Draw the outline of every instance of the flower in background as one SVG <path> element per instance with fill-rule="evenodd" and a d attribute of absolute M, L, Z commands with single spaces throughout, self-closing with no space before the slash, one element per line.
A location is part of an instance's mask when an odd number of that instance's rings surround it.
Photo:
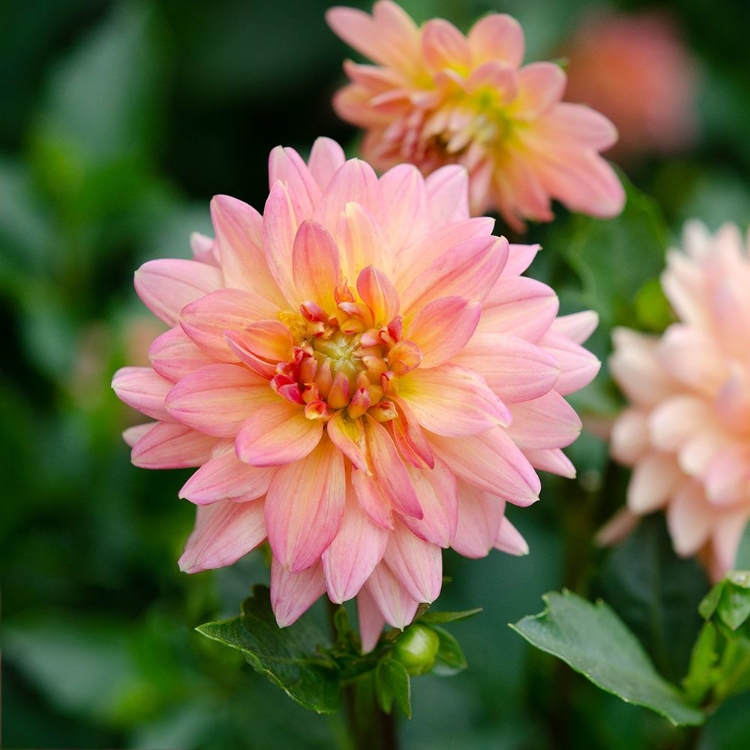
<path fill-rule="evenodd" d="M 621 159 L 649 151 L 671 153 L 689 146 L 696 137 L 695 101 L 696 65 L 682 41 L 674 22 L 666 14 L 650 12 L 631 16 L 601 13 L 583 22 L 564 50 L 569 61 L 566 100 L 587 104 L 606 115 L 618 129 L 619 140 L 607 155 Z"/>
<path fill-rule="evenodd" d="M 615 421 L 612 436 L 612 454 L 620 462 L 634 467 L 626 498 L 630 512 L 643 515 L 664 507 L 671 536 L 677 553 L 686 556 L 701 552 L 713 577 L 718 578 L 733 565 L 742 531 L 750 515 L 750 259 L 737 227 L 726 225 L 713 236 L 697 221 L 686 226 L 684 236 L 685 253 L 671 249 L 662 279 L 662 287 L 679 319 L 660 337 L 618 328 L 613 334 L 615 349 L 610 361 L 611 372 L 631 404 Z"/>
<path fill-rule="evenodd" d="M 600 217 L 616 216 L 623 209 L 625 194 L 616 174 L 598 152 L 614 144 L 617 132 L 606 118 L 585 106 L 561 102 L 567 78 L 560 66 L 545 61 L 521 67 L 525 40 L 520 26 L 511 16 L 495 14 L 484 17 L 465 36 L 446 20 L 432 19 L 419 28 L 397 4 L 384 0 L 374 4 L 373 16 L 359 10 L 340 7 L 327 11 L 327 22 L 342 39 L 377 64 L 365 66 L 348 61 L 343 65 L 351 82 L 335 95 L 334 108 L 342 118 L 366 130 L 361 154 L 375 166 L 384 169 L 401 162 L 414 163 L 426 175 L 445 164 L 456 163 L 466 166 L 470 176 L 470 209 L 475 216 L 496 208 L 511 227 L 522 231 L 524 219 L 552 221 L 551 199 L 557 199 L 570 209 Z"/>
<path fill-rule="evenodd" d="M 507 501 L 523 507 L 537 500 L 541 484 L 534 468 L 572 477 L 574 469 L 560 449 L 577 438 L 581 422 L 563 397 L 591 381 L 600 363 L 580 345 L 597 323 L 592 312 L 557 318 L 558 298 L 547 285 L 520 276 L 534 257 L 538 246 L 513 245 L 492 234 L 493 219 L 469 218 L 466 170 L 448 165 L 425 179 L 413 165 L 398 165 L 378 179 L 367 162 L 345 159 L 335 142 L 319 138 L 306 165 L 294 150 L 277 147 L 270 156 L 270 193 L 263 215 L 236 199 L 220 195 L 211 204 L 216 239 L 193 236 L 194 260 L 151 260 L 137 272 L 135 286 L 143 302 L 171 328 L 150 346 L 151 367 L 125 367 L 112 380 L 119 397 L 156 421 L 126 431 L 134 464 L 147 468 L 199 467 L 179 493 L 198 506 L 196 525 L 179 564 L 187 573 L 229 565 L 268 539 L 272 553 L 271 599 L 279 625 L 291 624 L 325 591 L 334 603 L 357 597 L 364 648 L 373 648 L 385 622 L 401 629 L 411 621 L 420 602 L 432 602 L 441 591 L 442 549 L 451 546 L 468 557 L 484 556 L 494 547 L 513 554 L 526 554 L 527 544 L 503 514 Z"/>

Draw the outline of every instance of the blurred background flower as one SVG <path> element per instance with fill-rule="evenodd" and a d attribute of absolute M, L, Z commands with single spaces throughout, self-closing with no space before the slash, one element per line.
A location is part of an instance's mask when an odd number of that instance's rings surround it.
<path fill-rule="evenodd" d="M 331 96 L 344 82 L 340 64 L 351 52 L 325 25 L 326 0 L 215 0 L 211 3 L 170 0 L 5 0 L 0 27 L 0 312 L 4 339 L 0 357 L 0 442 L 4 498 L 0 520 L 3 597 L 2 725 L 4 746 L 21 748 L 329 748 L 341 743 L 341 720 L 305 714 L 234 654 L 191 631 L 210 618 L 234 615 L 251 582 L 267 581 L 268 571 L 260 555 L 218 572 L 186 577 L 175 564 L 193 524 L 193 511 L 177 494 L 186 472 L 147 472 L 132 467 L 120 431 L 138 417 L 110 392 L 111 373 L 131 360 L 143 313 L 132 287 L 133 270 L 153 257 L 190 257 L 190 232 L 211 232 L 208 204 L 212 194 L 227 193 L 259 207 L 267 196 L 267 153 L 280 142 L 306 151 L 318 135 L 334 137 L 354 156 L 358 133 L 333 114 Z M 400 727 L 408 748 L 558 748 L 562 744 L 613 749 L 676 747 L 685 737 L 649 713 L 621 704 L 525 646 L 504 624 L 539 610 L 540 594 L 564 585 L 585 595 L 602 595 L 639 634 L 665 675 L 681 679 L 696 627 L 695 605 L 707 586 L 695 561 L 678 559 L 658 518 L 646 519 L 622 545 L 602 553 L 591 544 L 594 532 L 624 501 L 628 472 L 608 463 L 606 443 L 585 433 L 568 454 L 580 471 L 577 481 L 546 477 L 541 502 L 511 517 L 534 553 L 522 559 L 497 554 L 472 562 L 446 552 L 442 608 L 484 607 L 483 614 L 454 628 L 471 668 L 448 681 L 426 676 L 414 683 L 414 719 Z M 544 244 L 528 274 L 555 287 L 564 313 L 595 308 L 602 321 L 590 344 L 604 362 L 613 325 L 660 333 L 672 321 L 658 283 L 666 249 L 687 218 L 698 217 L 713 231 L 726 221 L 750 225 L 750 57 L 747 52 L 750 4 L 721 0 L 710 8 L 692 0 L 673 0 L 667 7 L 702 72 L 696 107 L 701 138 L 669 161 L 655 151 L 623 167 L 632 185 L 624 215 L 606 222 L 558 211 L 555 223 L 530 227 L 525 241 Z M 597 1 L 404 0 L 403 6 L 418 24 L 441 15 L 465 33 L 483 12 L 510 13 L 522 24 L 529 59 L 553 59 Z M 705 747 L 734 749 L 747 745 L 748 702 L 739 697 L 716 714 L 704 732 Z M 612 419 L 622 404 L 605 371 L 574 403 L 579 413 Z M 655 1 L 621 0 L 618 12 L 666 8 Z"/>
<path fill-rule="evenodd" d="M 632 14 L 600 12 L 583 19 L 573 35 L 562 47 L 562 53 L 567 61 L 568 84 L 565 97 L 570 102 L 586 103 L 609 118 L 618 130 L 618 141 L 606 153 L 607 157 L 626 163 L 636 157 L 653 152 L 668 154 L 683 151 L 693 144 L 697 136 L 697 61 L 685 44 L 675 18 L 665 12 L 650 11 Z"/>

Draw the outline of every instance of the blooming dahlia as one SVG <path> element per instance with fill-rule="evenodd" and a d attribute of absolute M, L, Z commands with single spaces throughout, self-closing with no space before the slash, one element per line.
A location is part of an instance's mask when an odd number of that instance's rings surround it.
<path fill-rule="evenodd" d="M 668 526 L 676 551 L 685 557 L 700 551 L 715 579 L 732 567 L 742 532 L 750 514 L 750 259 L 737 227 L 725 225 L 712 237 L 701 223 L 688 223 L 684 235 L 685 253 L 671 249 L 662 279 L 662 287 L 679 319 L 660 337 L 620 328 L 613 333 L 615 349 L 610 362 L 611 372 L 632 405 L 617 418 L 612 435 L 612 456 L 634 468 L 627 495 L 628 510 L 641 515 L 665 507 Z"/>
<path fill-rule="evenodd" d="M 616 142 L 616 130 L 606 118 L 585 106 L 561 102 L 567 78 L 560 66 L 543 61 L 521 67 L 525 40 L 520 26 L 511 16 L 495 14 L 484 17 L 465 36 L 446 20 L 432 19 L 419 28 L 397 4 L 384 0 L 374 4 L 373 15 L 352 8 L 333 8 L 326 13 L 329 25 L 344 40 L 378 65 L 361 65 L 348 61 L 343 65 L 351 82 L 334 97 L 334 108 L 342 118 L 366 130 L 361 152 L 375 167 L 384 169 L 401 162 L 415 163 L 425 175 L 448 163 L 462 163 L 470 173 L 470 208 L 474 215 L 496 208 L 511 227 L 522 230 L 524 218 L 547 222 L 553 218 L 549 205 L 553 197 L 571 209 L 600 217 L 617 216 L 624 204 L 624 191 L 614 171 L 597 153 Z"/>
<path fill-rule="evenodd" d="M 148 468 L 199 467 L 179 493 L 198 506 L 196 525 L 179 564 L 187 573 L 229 565 L 267 539 L 272 553 L 271 600 L 280 626 L 290 624 L 326 591 L 334 603 L 357 597 L 365 649 L 374 646 L 385 622 L 400 628 L 410 623 L 420 602 L 433 602 L 442 587 L 441 549 L 451 546 L 468 557 L 485 556 L 493 546 L 518 555 L 527 552 L 525 541 L 504 516 L 505 502 L 525 506 L 537 500 L 540 484 L 534 467 L 570 476 L 574 470 L 560 449 L 576 438 L 581 423 L 563 397 L 593 379 L 599 363 L 578 344 L 597 322 L 588 312 L 556 319 L 558 299 L 546 285 L 520 276 L 537 251 L 492 235 L 493 219 L 469 218 L 466 171 L 450 165 L 425 178 L 411 165 L 396 166 L 378 179 L 368 163 L 345 159 L 337 143 L 319 138 L 307 164 L 292 149 L 275 148 L 270 157 L 270 193 L 263 215 L 238 200 L 220 195 L 211 204 L 216 238 L 194 237 L 195 260 L 150 260 L 136 274 L 135 288 L 146 305 L 172 328 L 150 346 L 151 367 L 120 369 L 112 382 L 120 398 L 157 421 L 127 431 L 134 464 Z"/>

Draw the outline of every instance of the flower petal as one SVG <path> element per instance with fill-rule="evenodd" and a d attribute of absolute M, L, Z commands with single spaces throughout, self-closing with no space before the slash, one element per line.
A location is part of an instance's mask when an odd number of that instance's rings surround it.
<path fill-rule="evenodd" d="M 442 583 L 442 553 L 439 546 L 419 538 L 397 521 L 394 531 L 389 534 L 388 542 L 383 559 L 409 595 L 417 601 L 431 603 L 438 597 Z"/>
<path fill-rule="evenodd" d="M 178 562 L 181 571 L 191 573 L 227 566 L 232 564 L 263 542 L 266 537 L 263 500 L 256 500 L 248 503 L 219 502 L 208 506 L 197 507 L 195 527 L 188 540 L 184 551 Z"/>
<path fill-rule="evenodd" d="M 477 66 L 485 62 L 497 59 L 507 61 L 512 67 L 517 67 L 521 64 L 524 54 L 524 36 L 520 24 L 511 16 L 504 14 L 490 14 L 476 22 L 468 34 L 468 42 L 471 50 L 473 65 Z"/>
<path fill-rule="evenodd" d="M 319 137 L 314 141 L 307 167 L 321 190 L 325 190 L 334 174 L 345 162 L 344 152 L 340 145 L 332 139 L 324 137 Z"/>
<path fill-rule="evenodd" d="M 274 557 L 271 562 L 271 604 L 277 623 L 280 628 L 286 627 L 294 623 L 325 591 L 326 584 L 321 564 L 317 563 L 305 570 L 295 573 L 288 570 Z"/>
<path fill-rule="evenodd" d="M 154 469 L 168 469 L 199 467 L 209 459 L 217 441 L 215 437 L 202 434 L 183 424 L 172 422 L 160 422 L 139 439 L 133 447 L 131 458 L 133 464 L 141 468 Z"/>
<path fill-rule="evenodd" d="M 172 388 L 174 384 L 157 374 L 151 367 L 123 367 L 116 372 L 112 380 L 112 387 L 119 399 L 133 408 L 156 420 L 173 421 L 165 406 L 165 398 Z"/>
<path fill-rule="evenodd" d="M 313 451 L 303 458 L 280 468 L 273 478 L 266 497 L 266 520 L 269 542 L 274 555 L 290 572 L 295 573 L 307 569 L 315 563 L 337 534 L 342 522 L 346 497 L 346 486 L 343 456 L 328 439 L 321 441 Z"/>
<path fill-rule="evenodd" d="M 269 189 L 277 180 L 285 182 L 298 224 L 312 217 L 314 209 L 321 197 L 321 190 L 304 161 L 294 149 L 278 146 L 271 151 L 269 158 Z"/>
<path fill-rule="evenodd" d="M 504 500 L 465 483 L 460 482 L 460 498 L 458 510 L 458 522 L 456 534 L 452 544 L 453 549 L 463 556 L 475 559 L 485 557 L 494 546 L 504 514 L 506 504 Z"/>
<path fill-rule="evenodd" d="M 321 439 L 323 431 L 323 421 L 318 419 L 313 420 L 306 418 L 304 409 L 274 395 L 276 399 L 260 407 L 244 417 L 244 421 L 237 435 L 237 454 L 241 461 L 256 466 L 275 466 L 293 463 L 304 459 L 315 449 Z"/>
<path fill-rule="evenodd" d="M 324 226 L 308 219 L 301 224 L 294 240 L 292 261 L 293 281 L 300 302 L 311 300 L 321 306 L 324 310 L 332 312 L 337 308 L 334 292 L 340 281 L 340 267 L 339 250 L 332 236 Z"/>
<path fill-rule="evenodd" d="M 366 584 L 364 589 L 372 598 L 383 617 L 385 621 L 393 627 L 403 629 L 411 623 L 416 613 L 419 603 L 411 597 L 387 565 L 382 561 L 375 569 Z"/>
<path fill-rule="evenodd" d="M 163 377 L 173 382 L 177 381 L 200 368 L 215 363 L 214 359 L 197 346 L 180 328 L 176 327 L 157 337 L 149 348 L 148 355 L 154 370 Z"/>

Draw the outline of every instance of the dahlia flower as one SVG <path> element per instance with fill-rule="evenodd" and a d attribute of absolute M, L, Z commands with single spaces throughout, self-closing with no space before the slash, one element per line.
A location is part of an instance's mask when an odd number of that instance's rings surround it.
<path fill-rule="evenodd" d="M 661 337 L 618 328 L 613 334 L 615 348 L 609 364 L 612 375 L 631 404 L 615 422 L 612 435 L 612 454 L 618 461 L 634 467 L 626 498 L 630 513 L 641 515 L 663 508 L 676 552 L 685 557 L 699 552 L 713 577 L 718 579 L 733 565 L 741 535 L 750 515 L 750 298 L 750 259 L 737 227 L 725 225 L 713 236 L 698 222 L 687 224 L 684 234 L 685 253 L 671 249 L 662 279 L 662 288 L 679 319 Z"/>
<path fill-rule="evenodd" d="M 327 21 L 335 33 L 377 65 L 362 65 L 347 61 L 343 66 L 351 82 L 335 95 L 334 108 L 340 117 L 366 130 L 361 155 L 382 170 L 401 162 L 414 163 L 425 175 L 446 164 L 457 163 L 466 167 L 470 175 L 470 208 L 475 216 L 496 208 L 512 229 L 524 229 L 523 220 L 551 221 L 550 202 L 554 197 L 572 210 L 607 218 L 621 213 L 625 198 L 623 188 L 613 170 L 597 153 L 616 142 L 616 130 L 605 117 L 582 105 L 561 102 L 567 78 L 560 66 L 543 61 L 521 67 L 525 41 L 520 25 L 508 15 L 490 14 L 477 22 L 466 37 L 447 21 L 433 18 L 420 27 L 394 2 L 382 0 L 375 3 L 372 17 L 363 11 L 340 7 L 328 10 Z"/>
<path fill-rule="evenodd" d="M 193 237 L 194 260 L 150 260 L 136 274 L 135 287 L 143 302 L 171 328 L 150 346 L 151 368 L 123 368 L 112 381 L 118 397 L 156 421 L 126 431 L 135 465 L 148 468 L 198 467 L 179 494 L 197 505 L 197 523 L 178 564 L 187 573 L 229 565 L 268 539 L 272 555 L 271 598 L 279 626 L 290 624 L 325 592 L 334 603 L 357 597 L 364 648 L 373 648 L 385 622 L 401 629 L 412 620 L 419 604 L 438 597 L 442 576 L 441 549 L 451 546 L 468 557 L 484 556 L 494 547 L 516 555 L 528 552 L 525 541 L 504 515 L 506 501 L 523 507 L 537 500 L 540 486 L 535 467 L 571 477 L 575 471 L 560 449 L 576 438 L 581 422 L 563 397 L 592 380 L 599 362 L 579 345 L 597 322 L 590 312 L 557 318 L 558 299 L 548 286 L 520 276 L 538 250 L 492 235 L 493 219 L 469 218 L 466 172 L 450 165 L 425 178 L 411 165 L 396 166 L 378 179 L 367 162 L 345 159 L 337 143 L 319 138 L 306 164 L 294 150 L 277 147 L 270 156 L 270 192 L 263 215 L 236 199 L 219 195 L 211 205 L 216 238 Z"/>
<path fill-rule="evenodd" d="M 671 153 L 689 146 L 695 138 L 697 130 L 695 107 L 697 69 L 671 18 L 663 13 L 648 12 L 630 16 L 607 13 L 600 13 L 585 20 L 563 51 L 569 61 L 567 68 L 568 82 L 566 97 L 568 101 L 586 103 L 608 117 L 618 129 L 619 139 L 607 156 L 623 159 L 648 151 Z"/>

